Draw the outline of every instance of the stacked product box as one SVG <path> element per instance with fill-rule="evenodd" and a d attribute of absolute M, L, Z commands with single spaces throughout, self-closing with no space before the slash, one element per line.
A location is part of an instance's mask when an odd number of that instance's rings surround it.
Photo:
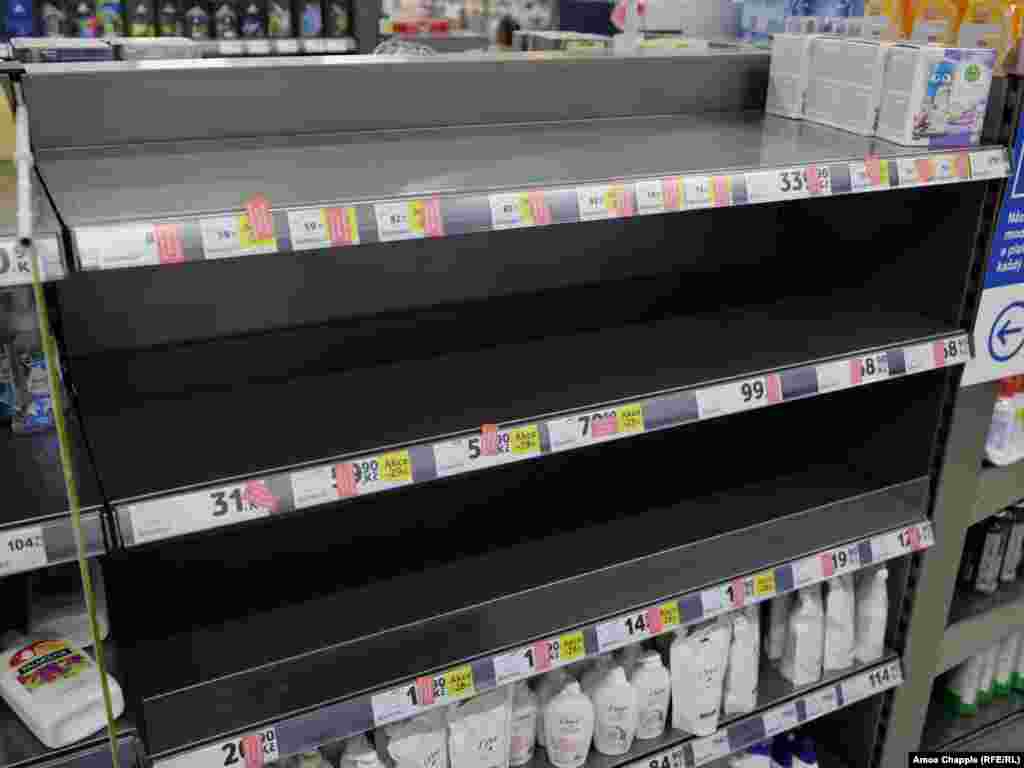
<path fill-rule="evenodd" d="M 995 64 L 995 52 L 990 49 L 946 48 L 908 43 L 883 43 L 875 40 L 821 35 L 795 35 L 786 33 L 775 36 L 766 109 L 769 113 L 826 124 L 865 135 L 873 135 L 902 145 L 940 147 L 974 145 L 979 141 Z"/>

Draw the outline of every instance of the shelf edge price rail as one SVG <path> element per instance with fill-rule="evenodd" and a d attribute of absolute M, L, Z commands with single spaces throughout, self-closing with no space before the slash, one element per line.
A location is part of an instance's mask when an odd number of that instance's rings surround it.
<path fill-rule="evenodd" d="M 457 438 L 362 455 L 175 495 L 123 502 L 117 508 L 120 531 L 128 547 L 332 503 L 569 450 L 813 396 L 964 363 L 972 357 L 968 336 L 959 333 L 937 340 L 883 350 L 850 358 L 784 369 L 777 373 L 740 377 L 712 386 L 674 391 L 652 397 L 574 412 L 543 421 L 488 427 Z"/>
<path fill-rule="evenodd" d="M 188 262 L 425 238 L 678 212 L 1000 178 L 1008 176 L 1010 168 L 1006 147 L 989 147 L 984 149 L 932 152 L 918 156 L 856 160 L 715 174 L 702 173 L 618 180 L 568 187 L 539 187 L 482 194 L 453 194 L 395 198 L 366 202 L 339 201 L 325 206 L 301 206 L 273 211 L 274 235 L 263 239 L 254 237 L 245 211 L 226 211 L 218 216 L 74 227 L 73 238 L 79 267 L 84 270 L 176 265 Z"/>

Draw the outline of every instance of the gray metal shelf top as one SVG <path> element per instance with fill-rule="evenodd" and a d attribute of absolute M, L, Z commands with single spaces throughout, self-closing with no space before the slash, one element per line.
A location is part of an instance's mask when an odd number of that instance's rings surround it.
<path fill-rule="evenodd" d="M 980 474 L 977 499 L 973 511 L 972 523 L 977 523 L 994 515 L 1008 506 L 1024 498 L 1024 460 L 1004 467 L 987 466 L 983 467 Z"/>
<path fill-rule="evenodd" d="M 969 657 L 986 650 L 1010 633 L 1024 628 L 1024 581 L 1002 586 L 997 592 L 991 595 L 972 593 L 958 595 L 950 610 L 950 624 L 947 628 L 942 643 L 942 651 L 938 672 L 944 672 L 963 662 Z"/>
<path fill-rule="evenodd" d="M 239 209 L 247 196 L 264 193 L 274 209 L 441 194 L 472 194 L 506 189 L 586 184 L 664 174 L 710 174 L 728 170 L 753 171 L 768 168 L 863 160 L 866 156 L 903 157 L 938 154 L 924 148 L 904 147 L 822 126 L 751 112 L 601 119 L 539 124 L 500 125 L 275 137 L 40 151 L 38 165 L 64 221 L 72 228 L 106 223 L 198 216 Z"/>

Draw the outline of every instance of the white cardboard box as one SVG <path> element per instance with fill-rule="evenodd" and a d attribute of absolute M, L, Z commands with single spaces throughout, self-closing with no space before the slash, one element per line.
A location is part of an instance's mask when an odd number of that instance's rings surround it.
<path fill-rule="evenodd" d="M 904 145 L 942 147 L 973 145 L 978 143 L 985 114 L 995 61 L 995 50 L 972 48 L 947 48 L 900 42 L 887 48 L 876 136 Z"/>
<path fill-rule="evenodd" d="M 811 42 L 809 73 L 804 102 L 804 119 L 850 131 L 862 135 L 874 135 L 881 92 L 887 44 L 872 40 L 819 36 Z"/>
<path fill-rule="evenodd" d="M 800 34 L 780 33 L 774 36 L 771 55 L 770 72 L 765 112 L 790 118 L 803 119 L 803 103 L 809 75 L 811 45 L 817 36 Z"/>

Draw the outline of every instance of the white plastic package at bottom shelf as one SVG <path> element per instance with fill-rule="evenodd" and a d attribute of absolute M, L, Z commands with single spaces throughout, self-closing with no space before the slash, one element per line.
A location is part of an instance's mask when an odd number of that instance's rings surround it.
<path fill-rule="evenodd" d="M 98 667 L 87 653 L 65 639 L 34 639 L 21 642 L 3 652 L 3 674 L 0 680 L 0 694 L 12 709 L 43 744 L 52 749 L 65 747 L 106 727 L 107 721 Z M 123 694 L 116 680 L 108 675 L 114 717 L 119 717 L 125 708 Z"/>
<path fill-rule="evenodd" d="M 594 690 L 592 698 L 595 716 L 594 747 L 602 754 L 614 756 L 625 754 L 631 747 L 636 733 L 638 714 L 637 692 L 627 679 L 622 665 L 614 664 Z"/>
<path fill-rule="evenodd" d="M 535 750 L 539 712 L 539 705 L 537 696 L 530 688 L 526 681 L 520 681 L 514 684 L 510 725 L 510 734 L 509 757 L 511 766 L 520 766 L 532 760 Z"/>
<path fill-rule="evenodd" d="M 507 686 L 476 697 L 463 703 L 453 704 L 448 712 L 449 730 L 449 756 L 451 768 L 508 768 L 509 750 L 510 699 L 513 689 Z"/>
<path fill-rule="evenodd" d="M 780 669 L 782 675 L 794 685 L 806 685 L 816 682 L 821 678 L 824 646 L 824 619 L 820 583 L 799 589 L 796 603 L 790 612 L 784 653 Z"/>
<path fill-rule="evenodd" d="M 679 632 L 671 646 L 670 670 L 672 682 L 673 727 L 701 736 L 713 734 L 718 727 L 724 680 L 732 633 L 732 623 L 727 616 L 688 628 L 686 634 Z"/>
<path fill-rule="evenodd" d="M 842 670 L 852 666 L 855 641 L 855 618 L 853 574 L 843 574 L 835 577 L 828 582 L 825 612 L 825 632 L 823 666 L 825 672 Z"/>
<path fill-rule="evenodd" d="M 725 679 L 724 710 L 727 715 L 752 711 L 756 706 L 759 671 L 760 637 L 760 606 L 752 605 L 730 614 L 733 627 L 728 666 Z"/>
<path fill-rule="evenodd" d="M 366 733 L 351 737 L 347 740 L 339 764 L 341 768 L 384 768 L 379 756 L 370 743 Z"/>
<path fill-rule="evenodd" d="M 768 603 L 769 621 L 768 639 L 766 646 L 766 653 L 770 661 L 777 663 L 781 661 L 784 652 L 789 615 L 794 596 L 790 593 L 786 593 L 775 598 Z"/>
<path fill-rule="evenodd" d="M 863 663 L 872 663 L 880 660 L 883 654 L 889 603 L 887 588 L 888 568 L 882 564 L 856 574 L 855 603 L 856 642 L 855 655 L 857 661 Z"/>

